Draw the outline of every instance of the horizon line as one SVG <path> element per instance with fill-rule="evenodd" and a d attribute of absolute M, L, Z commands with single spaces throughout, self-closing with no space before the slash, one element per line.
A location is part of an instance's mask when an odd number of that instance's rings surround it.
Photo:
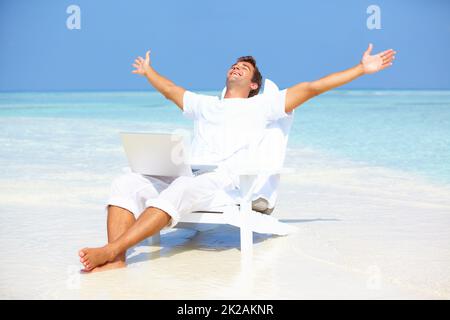
<path fill-rule="evenodd" d="M 0 93 L 66 93 L 99 92 L 140 92 L 159 93 L 159 91 L 152 89 L 89 89 L 57 90 L 53 89 L 47 90 L 4 90 L 0 89 Z M 349 89 L 337 88 L 327 92 L 338 91 L 450 91 L 450 88 L 353 88 Z M 204 88 L 191 88 L 185 90 L 192 91 L 196 91 L 221 92 L 221 90 Z"/>

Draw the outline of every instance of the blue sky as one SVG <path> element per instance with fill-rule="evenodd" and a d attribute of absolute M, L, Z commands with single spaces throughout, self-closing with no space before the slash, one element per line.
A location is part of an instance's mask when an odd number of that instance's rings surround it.
<path fill-rule="evenodd" d="M 220 90 L 224 84 L 226 71 L 239 55 L 254 55 L 264 76 L 273 80 L 281 87 L 287 87 L 298 82 L 314 80 L 329 73 L 350 67 L 357 63 L 369 42 L 375 43 L 374 52 L 390 48 L 399 51 L 393 67 L 379 74 L 361 78 L 343 88 L 450 89 L 450 0 L 397 0 L 393 1 L 365 0 L 278 1 L 196 0 L 184 1 L 158 0 L 97 1 L 93 0 L 49 1 L 0 0 L 0 91 L 137 90 L 151 89 L 144 79 L 131 73 L 131 64 L 136 56 L 143 55 L 149 47 L 152 51 L 152 61 L 155 69 L 180 85 L 193 90 L 205 89 Z M 67 7 L 76 3 L 81 9 L 81 30 L 70 30 L 66 27 Z M 366 9 L 373 3 L 381 8 L 381 30 L 369 30 L 366 25 L 367 16 Z"/>

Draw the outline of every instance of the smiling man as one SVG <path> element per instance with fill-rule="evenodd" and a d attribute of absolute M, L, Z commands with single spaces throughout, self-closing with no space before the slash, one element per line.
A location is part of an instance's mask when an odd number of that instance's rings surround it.
<path fill-rule="evenodd" d="M 127 249 L 163 229 L 175 226 L 182 215 L 198 210 L 207 208 L 219 190 L 231 190 L 239 187 L 237 177 L 233 173 L 232 167 L 239 164 L 242 157 L 242 151 L 260 141 L 267 126 L 273 122 L 288 116 L 293 110 L 308 100 L 322 93 L 350 82 L 363 75 L 377 72 L 391 66 L 396 52 L 391 49 L 371 56 L 372 44 L 370 44 L 359 63 L 353 67 L 327 76 L 315 81 L 298 83 L 273 95 L 258 94 L 261 86 L 262 77 L 252 56 L 239 57 L 227 72 L 225 95 L 222 98 L 194 93 L 183 88 L 157 73 L 151 65 L 149 50 L 145 58 L 139 57 L 135 60 L 133 73 L 145 76 L 153 87 L 178 106 L 185 116 L 193 120 L 195 125 L 192 150 L 194 160 L 201 163 L 210 163 L 218 165 L 218 169 L 193 177 L 167 177 L 147 176 L 131 173 L 118 177 L 111 186 L 111 194 L 106 207 L 108 214 L 107 220 L 108 244 L 99 248 L 85 248 L 79 251 L 80 260 L 86 271 L 101 271 L 125 266 Z"/>

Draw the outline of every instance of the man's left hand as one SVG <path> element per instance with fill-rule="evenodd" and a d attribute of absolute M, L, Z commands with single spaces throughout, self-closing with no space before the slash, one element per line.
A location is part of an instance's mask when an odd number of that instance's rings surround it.
<path fill-rule="evenodd" d="M 371 55 L 371 50 L 372 52 L 373 45 L 370 43 L 368 48 L 363 55 L 361 62 L 365 74 L 369 74 L 377 72 L 387 68 L 391 66 L 395 57 L 396 52 L 392 49 L 390 49 L 374 55 Z"/>

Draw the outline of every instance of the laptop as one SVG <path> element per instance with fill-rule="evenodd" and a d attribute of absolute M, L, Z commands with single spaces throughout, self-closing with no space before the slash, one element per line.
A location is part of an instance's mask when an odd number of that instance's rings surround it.
<path fill-rule="evenodd" d="M 166 176 L 192 176 L 213 170 L 218 166 L 212 165 L 190 164 L 190 142 L 187 137 L 178 134 L 162 133 L 123 132 L 121 131 L 120 135 L 130 168 L 134 172 L 145 175 Z"/>

